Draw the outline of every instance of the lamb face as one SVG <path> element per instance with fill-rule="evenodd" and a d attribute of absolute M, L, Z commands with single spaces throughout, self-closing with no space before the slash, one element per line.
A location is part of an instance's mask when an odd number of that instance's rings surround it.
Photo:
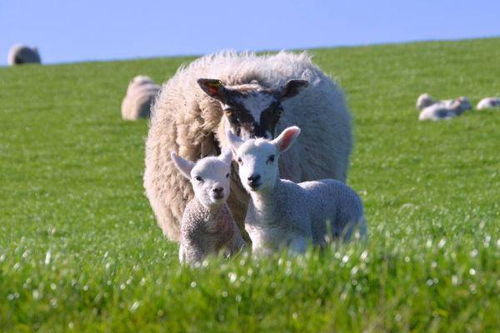
<path fill-rule="evenodd" d="M 208 208 L 221 205 L 226 202 L 230 192 L 230 174 L 231 152 L 228 151 L 223 153 L 218 157 L 206 157 L 195 163 L 185 160 L 174 153 L 170 154 L 174 162 L 183 175 L 190 180 L 197 200 L 204 206 Z"/>
<path fill-rule="evenodd" d="M 300 133 L 299 127 L 289 127 L 282 132 L 279 137 L 271 141 L 262 138 L 245 141 L 233 134 L 228 130 L 226 134 L 233 150 L 234 159 L 239 163 L 239 174 L 241 182 L 245 188 L 249 193 L 256 192 L 265 191 L 273 188 L 279 178 L 278 162 L 280 154 L 289 148 Z"/>
<path fill-rule="evenodd" d="M 228 86 L 223 85 L 220 80 L 210 79 L 199 79 L 198 83 L 203 90 L 210 96 L 216 99 L 221 103 L 221 107 L 233 133 L 246 140 L 252 138 L 258 137 L 271 139 L 274 137 L 276 126 L 283 111 L 282 101 L 295 96 L 304 88 L 308 86 L 308 81 L 302 80 L 290 80 L 283 88 L 275 90 L 264 88 L 255 81 L 247 84 Z"/>

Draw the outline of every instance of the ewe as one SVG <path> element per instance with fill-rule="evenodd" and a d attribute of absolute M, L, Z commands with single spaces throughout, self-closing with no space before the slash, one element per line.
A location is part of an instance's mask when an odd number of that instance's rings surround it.
<path fill-rule="evenodd" d="M 121 110 L 122 118 L 126 120 L 136 120 L 139 118 L 146 118 L 150 116 L 150 110 L 156 96 L 160 89 L 160 86 L 154 83 L 149 77 L 140 75 L 133 78 L 130 82 L 125 96 L 122 102 Z"/>
<path fill-rule="evenodd" d="M 220 154 L 221 148 L 229 148 L 224 134 L 227 127 L 243 138 L 264 137 L 271 138 L 287 126 L 296 125 L 302 127 L 303 137 L 280 162 L 281 177 L 295 181 L 329 178 L 345 181 L 347 173 L 352 142 L 350 114 L 347 109 L 343 93 L 339 86 L 320 70 L 305 53 L 297 54 L 282 52 L 274 55 L 260 56 L 250 53 L 223 52 L 203 57 L 180 69 L 163 87 L 152 111 L 150 128 L 146 144 L 146 152 L 144 182 L 145 190 L 158 222 L 164 233 L 172 240 L 179 240 L 179 222 L 186 204 L 194 195 L 186 179 L 181 176 L 167 155 L 169 151 L 176 150 L 184 157 L 194 161 L 205 156 Z M 242 187 L 235 169 L 231 175 L 231 193 L 228 203 L 238 224 L 242 228 L 249 197 Z"/>
<path fill-rule="evenodd" d="M 483 98 L 477 105 L 477 110 L 481 110 L 491 108 L 500 108 L 500 97 L 490 97 L 486 98 Z"/>
<path fill-rule="evenodd" d="M 23 45 L 13 45 L 9 51 L 8 58 L 8 65 L 11 66 L 29 63 L 36 63 L 40 64 L 41 62 L 40 56 L 37 48 L 31 48 L 27 46 Z"/>
<path fill-rule="evenodd" d="M 179 255 L 179 260 L 192 265 L 199 264 L 208 254 L 216 254 L 223 250 L 227 256 L 233 254 L 241 249 L 245 244 L 243 239 L 226 202 L 230 191 L 230 178 L 231 152 L 228 151 L 218 157 L 206 157 L 194 163 L 179 157 L 175 152 L 171 152 L 171 157 L 181 174 L 190 180 L 195 194 L 194 198 L 188 203 L 185 209 L 181 223 L 181 235 Z"/>
<path fill-rule="evenodd" d="M 419 116 L 419 121 L 429 120 L 436 121 L 438 120 L 449 119 L 460 115 L 467 110 L 471 109 L 471 105 L 469 101 L 466 97 L 459 97 L 448 105 L 445 103 L 436 103 L 423 109 Z"/>
<path fill-rule="evenodd" d="M 288 247 L 294 252 L 301 253 L 305 251 L 308 244 L 324 245 L 327 239 L 336 239 L 349 240 L 354 231 L 358 229 L 360 237 L 365 237 L 367 228 L 363 213 L 363 206 L 360 198 L 351 188 L 339 181 L 331 179 L 303 182 L 298 184 L 284 179 L 280 179 L 278 164 L 281 154 L 291 147 L 300 132 L 300 127 L 288 127 L 277 138 L 272 141 L 260 138 L 244 141 L 229 130 L 227 136 L 233 151 L 233 158 L 239 163 L 239 176 L 244 187 L 250 193 L 251 199 L 245 219 L 245 227 L 252 241 L 252 249 L 257 253 L 270 253 L 284 247 Z"/>

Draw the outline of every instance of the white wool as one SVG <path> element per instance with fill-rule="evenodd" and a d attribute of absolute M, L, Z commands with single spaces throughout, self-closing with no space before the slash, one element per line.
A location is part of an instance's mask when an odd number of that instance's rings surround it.
<path fill-rule="evenodd" d="M 341 88 L 311 62 L 311 58 L 305 53 L 296 54 L 283 52 L 273 55 L 258 56 L 253 53 L 239 53 L 227 51 L 201 57 L 187 66 L 181 67 L 173 77 L 164 84 L 153 108 L 146 148 L 144 186 L 159 225 L 171 240 L 179 239 L 179 224 L 185 205 L 193 196 L 192 189 L 173 166 L 167 154 L 173 150 L 178 151 L 180 155 L 191 160 L 218 153 L 220 149 L 228 147 L 225 135 L 224 117 L 220 103 L 208 95 L 199 87 L 197 80 L 201 78 L 220 79 L 225 85 L 258 84 L 269 89 L 279 89 L 292 79 L 308 80 L 309 86 L 296 96 L 282 102 L 284 110 L 276 129 L 277 133 L 290 125 L 299 125 L 303 132 L 301 139 L 280 161 L 280 172 L 283 177 L 295 181 L 300 181 L 324 178 L 334 178 L 342 181 L 346 179 L 352 145 L 351 120 Z M 232 171 L 231 195 L 228 203 L 239 225 L 242 226 L 249 198 L 241 186 L 237 173 Z"/>
<path fill-rule="evenodd" d="M 260 139 L 242 140 L 228 131 L 227 134 L 233 150 L 234 159 L 238 162 L 240 179 L 246 190 L 250 193 L 251 199 L 245 220 L 245 227 L 252 241 L 252 249 L 255 253 L 262 254 L 270 253 L 283 248 L 289 248 L 295 252 L 301 253 L 305 251 L 308 244 L 324 245 L 328 239 L 339 238 L 343 240 L 349 240 L 354 231 L 358 229 L 360 237 L 366 237 L 366 226 L 361 199 L 353 190 L 343 183 L 332 179 L 296 183 L 279 178 L 278 161 L 281 156 L 293 143 L 301 131 L 298 127 L 289 127 L 279 137 L 273 140 Z"/>
<path fill-rule="evenodd" d="M 140 118 L 146 118 L 150 116 L 151 106 L 155 99 L 160 89 L 160 86 L 156 84 L 147 76 L 140 75 L 133 78 L 130 82 L 125 96 L 122 102 L 121 110 L 122 118 L 126 120 L 136 120 Z"/>
<path fill-rule="evenodd" d="M 500 97 L 486 97 L 488 98 L 483 98 L 477 105 L 476 109 L 479 110 L 487 109 L 492 108 L 500 108 Z"/>
<path fill-rule="evenodd" d="M 8 58 L 8 65 L 11 66 L 23 64 L 28 63 L 36 63 L 41 64 L 41 59 L 37 48 L 33 47 L 30 47 L 23 45 L 18 44 L 11 47 L 9 51 Z"/>
<path fill-rule="evenodd" d="M 469 100 L 465 97 L 459 97 L 450 103 L 444 102 L 439 103 L 435 103 L 425 108 L 420 112 L 419 117 L 419 121 L 431 120 L 433 121 L 449 119 L 456 117 L 460 115 L 467 110 L 471 109 L 471 104 Z"/>
<path fill-rule="evenodd" d="M 227 151 L 218 157 L 208 157 L 201 159 L 195 163 L 186 160 L 172 153 L 171 157 L 179 170 L 191 183 L 196 195 L 186 206 L 181 223 L 181 230 L 179 254 L 179 261 L 193 265 L 198 264 L 209 255 L 221 252 L 228 255 L 238 252 L 245 244 L 240 232 L 226 203 L 230 190 L 230 178 L 231 152 Z"/>

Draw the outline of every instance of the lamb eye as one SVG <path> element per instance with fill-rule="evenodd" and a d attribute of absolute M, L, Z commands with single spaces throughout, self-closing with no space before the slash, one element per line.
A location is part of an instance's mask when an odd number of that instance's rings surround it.
<path fill-rule="evenodd" d="M 229 178 L 230 174 L 228 172 L 226 175 L 226 178 Z"/>
<path fill-rule="evenodd" d="M 196 176 L 195 179 L 196 180 L 199 182 L 203 182 L 203 178 L 199 176 Z"/>
<path fill-rule="evenodd" d="M 243 163 L 241 158 L 240 156 L 237 160 L 238 163 L 241 164 Z"/>
<path fill-rule="evenodd" d="M 267 162 L 268 164 L 273 163 L 275 159 L 275 155 L 270 155 L 268 158 Z"/>

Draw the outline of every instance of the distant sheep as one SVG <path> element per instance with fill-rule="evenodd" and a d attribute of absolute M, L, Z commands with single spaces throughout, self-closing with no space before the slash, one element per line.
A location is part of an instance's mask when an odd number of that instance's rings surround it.
<path fill-rule="evenodd" d="M 301 126 L 303 133 L 301 139 L 280 161 L 280 170 L 282 177 L 295 181 L 330 178 L 346 181 L 352 143 L 351 118 L 345 102 L 344 95 L 339 85 L 321 71 L 306 53 L 298 54 L 283 52 L 274 55 L 258 56 L 253 53 L 223 52 L 203 57 L 180 69 L 163 87 L 152 111 L 150 128 L 146 144 L 146 152 L 144 182 L 145 190 L 160 227 L 171 240 L 179 240 L 179 225 L 185 205 L 194 195 L 188 182 L 179 172 L 168 157 L 169 151 L 177 151 L 182 156 L 190 160 L 196 160 L 204 156 L 217 155 L 224 148 L 228 148 L 225 130 L 230 128 L 242 138 L 262 137 L 273 138 L 276 133 L 291 125 Z M 240 183 L 236 170 L 232 171 L 231 195 L 227 201 L 239 226 L 242 227 L 249 197 Z"/>
<path fill-rule="evenodd" d="M 135 76 L 130 82 L 125 96 L 122 102 L 121 110 L 122 118 L 126 120 L 136 120 L 140 118 L 148 118 L 150 115 L 151 106 L 155 99 L 160 89 L 160 86 L 156 84 L 147 76 Z"/>
<path fill-rule="evenodd" d="M 460 97 L 450 103 L 436 103 L 431 105 L 427 107 L 422 110 L 419 116 L 419 121 L 429 120 L 436 121 L 438 120 L 449 119 L 460 115 L 467 110 L 471 109 L 471 105 L 469 101 L 466 97 Z"/>
<path fill-rule="evenodd" d="M 427 93 L 424 93 L 418 97 L 416 105 L 417 110 L 422 110 L 425 108 L 435 104 L 439 104 L 446 107 L 451 106 L 455 99 L 443 100 L 437 100 L 431 96 Z"/>
<path fill-rule="evenodd" d="M 13 45 L 9 51 L 8 58 L 8 66 L 12 66 L 30 63 L 36 63 L 41 64 L 41 59 L 37 48 L 33 48 L 23 45 Z"/>
<path fill-rule="evenodd" d="M 229 150 L 217 157 L 206 157 L 199 160 L 195 163 L 183 159 L 174 152 L 170 153 L 172 160 L 183 176 L 190 180 L 195 194 L 193 199 L 186 206 L 181 223 L 181 233 L 179 259 L 182 263 L 193 265 L 200 264 L 209 254 L 217 254 L 222 251 L 228 256 L 238 252 L 245 244 L 243 239 L 226 202 L 230 192 L 231 152 Z"/>
<path fill-rule="evenodd" d="M 339 181 L 331 179 L 326 179 L 296 183 L 284 179 L 280 179 L 278 165 L 281 155 L 291 147 L 300 133 L 300 128 L 294 126 L 286 129 L 273 141 L 260 138 L 244 141 L 227 129 L 227 135 L 233 151 L 233 155 L 239 166 L 239 177 L 244 187 L 250 194 L 251 198 L 245 220 L 245 227 L 251 239 L 253 252 L 266 254 L 285 248 L 289 248 L 294 252 L 303 253 L 309 244 L 324 245 L 328 239 L 349 240 L 355 231 L 359 231 L 360 238 L 366 236 L 366 226 L 361 199 L 351 188 Z"/>
<path fill-rule="evenodd" d="M 492 108 L 500 108 L 500 97 L 489 97 L 487 98 L 483 98 L 477 105 L 476 109 L 479 110 L 487 109 Z"/>

